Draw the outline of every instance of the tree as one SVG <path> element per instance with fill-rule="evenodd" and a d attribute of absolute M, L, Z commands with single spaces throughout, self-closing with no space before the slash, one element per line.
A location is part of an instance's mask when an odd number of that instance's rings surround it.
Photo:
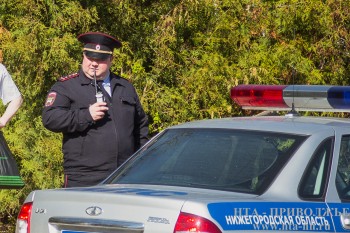
<path fill-rule="evenodd" d="M 90 25 L 97 19 L 97 12 L 93 9 L 83 9 L 77 1 L 9 1 L 5 0 L 0 3 L 0 19 L 2 31 L 0 39 L 0 44 L 4 62 L 24 97 L 24 104 L 9 126 L 4 131 L 5 136 L 19 164 L 22 176 L 26 184 L 22 190 L 1 190 L 0 195 L 1 204 L 0 211 L 4 219 L 13 223 L 20 204 L 28 193 L 34 189 L 59 187 L 62 182 L 61 167 L 60 136 L 49 132 L 41 125 L 41 111 L 48 88 L 57 78 L 78 68 L 78 55 L 81 48 L 75 39 L 77 31 L 88 30 Z"/>
<path fill-rule="evenodd" d="M 41 110 L 48 90 L 58 77 L 74 72 L 79 68 L 81 56 L 81 44 L 75 39 L 78 34 L 88 31 L 103 31 L 116 36 L 122 41 L 123 47 L 115 52 L 116 62 L 112 67 L 113 71 L 130 80 L 135 85 L 146 112 L 149 116 L 151 136 L 168 126 L 187 121 L 247 114 L 252 113 L 243 111 L 230 100 L 229 91 L 232 86 L 243 83 L 266 84 L 315 84 L 348 85 L 350 76 L 349 57 L 350 35 L 349 36 L 350 8 L 349 1 L 333 0 L 172 0 L 54 0 L 25 1 L 13 0 L 2 0 L 0 4 L 0 47 L 5 63 L 25 98 L 24 105 L 4 133 L 19 164 L 26 186 L 20 190 L 1 190 L 0 195 L 0 216 L 13 223 L 20 205 L 25 197 L 31 190 L 60 187 L 62 183 L 62 170 L 61 135 L 52 133 L 42 127 L 41 120 Z"/>

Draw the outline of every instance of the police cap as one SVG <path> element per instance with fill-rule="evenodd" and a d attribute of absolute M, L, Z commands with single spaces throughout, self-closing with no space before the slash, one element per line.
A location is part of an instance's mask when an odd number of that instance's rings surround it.
<path fill-rule="evenodd" d="M 90 58 L 101 60 L 105 60 L 110 57 L 113 53 L 114 48 L 120 48 L 122 45 L 120 41 L 119 41 L 115 38 L 107 34 L 99 32 L 88 32 L 78 36 L 77 38 L 80 42 L 84 43 L 84 47 L 83 50 L 86 56 Z"/>

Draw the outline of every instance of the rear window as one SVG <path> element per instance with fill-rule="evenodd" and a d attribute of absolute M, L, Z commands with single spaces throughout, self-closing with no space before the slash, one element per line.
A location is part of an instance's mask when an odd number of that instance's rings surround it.
<path fill-rule="evenodd" d="M 307 136 L 294 135 L 266 132 L 238 130 L 214 129 L 170 129 L 165 131 L 140 151 L 114 174 L 108 183 L 129 184 L 141 184 L 164 185 L 200 188 L 258 194 L 264 192 L 280 170 Z"/>

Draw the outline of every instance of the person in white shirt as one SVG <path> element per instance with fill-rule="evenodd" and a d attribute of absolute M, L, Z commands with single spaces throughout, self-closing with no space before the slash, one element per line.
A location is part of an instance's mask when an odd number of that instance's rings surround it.
<path fill-rule="evenodd" d="M 4 105 L 7 105 L 5 112 L 1 115 L 0 120 L 0 129 L 4 127 L 8 124 L 11 119 L 16 113 L 22 104 L 23 103 L 23 99 L 21 94 L 19 90 L 13 80 L 11 76 L 4 65 L 0 63 L 0 97 Z"/>

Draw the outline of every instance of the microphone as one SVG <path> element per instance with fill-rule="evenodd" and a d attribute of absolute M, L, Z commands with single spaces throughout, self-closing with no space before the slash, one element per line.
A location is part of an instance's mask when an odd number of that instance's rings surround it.
<path fill-rule="evenodd" d="M 98 91 L 97 82 L 96 73 L 96 69 L 94 69 L 94 76 L 95 92 L 96 102 L 103 102 L 103 95 L 101 91 L 99 89 Z"/>

